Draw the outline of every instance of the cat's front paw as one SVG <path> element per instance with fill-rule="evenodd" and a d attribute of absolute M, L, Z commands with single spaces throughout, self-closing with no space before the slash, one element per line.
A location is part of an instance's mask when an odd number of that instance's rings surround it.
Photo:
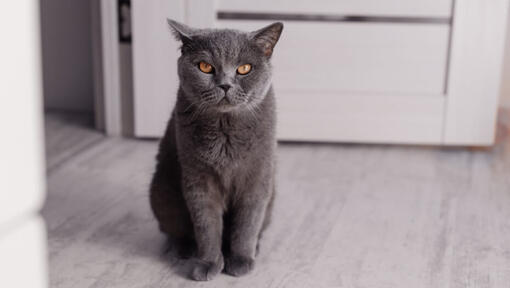
<path fill-rule="evenodd" d="M 239 255 L 231 255 L 226 258 L 225 263 L 225 273 L 237 277 L 242 276 L 250 272 L 254 267 L 254 260 L 251 258 Z"/>
<path fill-rule="evenodd" d="M 191 270 L 191 275 L 190 275 L 193 280 L 200 281 L 207 281 L 211 280 L 218 274 L 222 271 L 224 264 L 222 255 L 219 260 L 215 262 L 198 260 L 193 261 L 193 266 Z"/>

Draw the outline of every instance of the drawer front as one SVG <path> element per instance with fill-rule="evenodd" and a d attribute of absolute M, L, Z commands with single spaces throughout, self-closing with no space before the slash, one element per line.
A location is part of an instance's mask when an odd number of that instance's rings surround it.
<path fill-rule="evenodd" d="M 315 1 L 305 0 L 260 0 L 256 1 L 250 0 L 217 0 L 216 4 L 218 11 L 285 13 L 312 14 L 334 14 L 353 15 L 376 16 L 394 16 L 417 17 L 450 17 L 452 8 L 452 0 L 319 0 Z"/>
<path fill-rule="evenodd" d="M 277 91 L 276 95 L 278 107 L 277 135 L 279 140 L 296 141 L 345 142 L 380 143 L 400 143 L 439 144 L 441 139 L 443 116 L 445 105 L 445 97 L 407 97 L 407 95 L 398 95 L 384 94 L 375 96 L 362 93 L 348 93 L 342 94 L 318 93 L 311 95 L 306 93 Z"/>
<path fill-rule="evenodd" d="M 449 26 L 436 24 L 347 23 L 288 22 L 275 51 L 273 64 L 275 68 L 274 83 L 278 91 L 320 93 L 365 92 L 374 93 L 400 93 L 424 95 L 444 95 L 447 60 Z M 255 30 L 270 22 L 234 20 L 220 21 L 216 25 L 247 30 Z"/>

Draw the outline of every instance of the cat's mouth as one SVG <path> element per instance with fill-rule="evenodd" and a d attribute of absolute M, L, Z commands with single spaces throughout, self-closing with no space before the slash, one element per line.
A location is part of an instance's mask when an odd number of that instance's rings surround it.
<path fill-rule="evenodd" d="M 238 105 L 235 104 L 230 101 L 227 97 L 228 96 L 223 96 L 220 101 L 217 102 L 217 107 L 220 112 L 229 112 L 235 109 Z"/>
<path fill-rule="evenodd" d="M 225 95 L 218 103 L 219 106 L 231 105 L 231 104 L 227 97 Z"/>

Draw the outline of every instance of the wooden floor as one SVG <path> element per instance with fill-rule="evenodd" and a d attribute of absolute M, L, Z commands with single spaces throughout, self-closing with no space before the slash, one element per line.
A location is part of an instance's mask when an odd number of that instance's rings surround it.
<path fill-rule="evenodd" d="M 279 151 L 278 193 L 273 222 L 263 239 L 255 270 L 248 276 L 235 278 L 222 274 L 211 282 L 199 283 L 185 279 L 186 262 L 165 254 L 165 243 L 149 210 L 147 190 L 154 164 L 157 141 L 106 138 L 87 127 L 91 120 L 84 115 L 48 114 L 46 120 L 48 175 L 48 198 L 43 214 L 47 222 L 49 237 L 51 287 L 259 287 L 263 288 L 298 287 L 401 287 L 405 288 L 434 287 L 510 287 L 510 136 L 506 127 L 500 124 L 498 145 L 490 149 L 439 148 L 368 145 L 280 144 Z"/>

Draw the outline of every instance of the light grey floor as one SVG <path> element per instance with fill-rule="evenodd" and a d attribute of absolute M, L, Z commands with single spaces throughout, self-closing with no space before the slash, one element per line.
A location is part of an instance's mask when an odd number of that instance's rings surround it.
<path fill-rule="evenodd" d="M 491 149 L 430 148 L 377 145 L 342 145 L 284 144 L 279 147 L 278 193 L 273 222 L 263 240 L 256 268 L 250 275 L 240 278 L 221 275 L 211 282 L 199 283 L 184 278 L 186 262 L 164 255 L 164 238 L 158 231 L 148 206 L 147 188 L 153 169 L 157 143 L 153 141 L 106 138 L 86 127 L 89 118 L 50 113 L 47 117 L 48 198 L 43 213 L 48 225 L 51 287 L 58 287 L 290 287 L 478 287 L 510 287 L 510 135 L 507 126 L 499 125 L 498 145 Z"/>

